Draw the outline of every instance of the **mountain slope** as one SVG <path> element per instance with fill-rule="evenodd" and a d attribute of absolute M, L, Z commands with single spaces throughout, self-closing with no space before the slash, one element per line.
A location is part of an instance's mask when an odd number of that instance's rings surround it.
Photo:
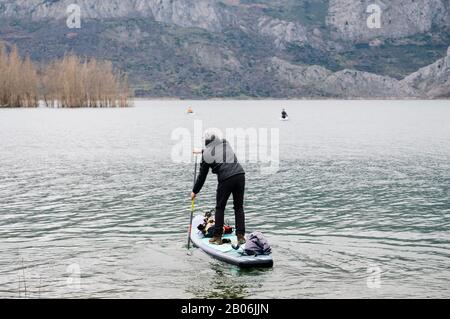
<path fill-rule="evenodd" d="M 274 98 L 293 97 L 424 97 L 431 98 L 444 96 L 447 73 L 430 72 L 439 77 L 427 79 L 426 91 L 412 73 L 433 64 L 444 56 L 450 43 L 449 20 L 449 0 L 417 0 L 409 6 L 410 0 L 401 0 L 385 4 L 376 0 L 385 10 L 384 21 L 386 27 L 374 31 L 364 26 L 367 15 L 365 6 L 373 1 L 347 0 L 170 0 L 80 0 L 82 23 L 81 29 L 70 29 L 66 27 L 67 7 L 73 0 L 0 0 L 0 39 L 10 45 L 15 44 L 35 60 L 45 63 L 70 51 L 83 56 L 112 60 L 115 66 L 127 72 L 138 96 L 196 98 L 221 97 L 270 97 Z M 324 70 L 321 78 L 315 80 L 310 70 Z M 421 5 L 427 8 L 418 12 Z"/>
<path fill-rule="evenodd" d="M 437 61 L 433 64 L 423 68 L 405 78 L 402 82 L 411 87 L 421 92 L 421 96 L 429 98 L 450 98 L 450 46 L 446 57 Z"/>

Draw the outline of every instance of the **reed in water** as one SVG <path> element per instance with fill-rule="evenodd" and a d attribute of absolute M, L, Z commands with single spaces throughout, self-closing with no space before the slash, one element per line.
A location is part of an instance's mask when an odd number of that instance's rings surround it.
<path fill-rule="evenodd" d="M 37 69 L 31 61 L 29 57 L 23 58 L 20 57 L 17 47 L 14 46 L 10 52 L 8 53 L 3 45 L 0 44 L 0 107 L 37 107 L 39 98 L 38 87 L 39 82 Z"/>
<path fill-rule="evenodd" d="M 127 77 L 121 73 L 114 73 L 111 62 L 98 61 L 95 59 L 83 60 L 74 55 L 66 55 L 65 57 L 48 65 L 43 76 L 43 100 L 47 106 L 68 108 L 73 107 L 124 107 L 128 106 L 129 93 Z"/>
<path fill-rule="evenodd" d="M 9 52 L 0 43 L 0 107 L 38 107 L 40 98 L 49 107 L 75 108 L 82 107 L 129 107 L 130 91 L 127 76 L 120 72 L 116 72 L 113 68 L 112 63 L 93 59 L 82 59 L 72 54 L 67 54 L 62 58 L 42 67 L 39 71 L 29 57 L 21 58 L 15 45 Z"/>

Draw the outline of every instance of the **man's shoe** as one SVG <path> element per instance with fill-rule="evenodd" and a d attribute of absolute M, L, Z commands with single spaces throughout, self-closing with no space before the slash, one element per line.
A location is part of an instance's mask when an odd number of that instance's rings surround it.
<path fill-rule="evenodd" d="M 221 245 L 223 244 L 222 237 L 220 236 L 215 236 L 209 240 L 209 243 L 215 245 Z"/>
<path fill-rule="evenodd" d="M 245 236 L 240 234 L 237 235 L 238 245 L 240 246 L 245 244 L 246 242 Z"/>

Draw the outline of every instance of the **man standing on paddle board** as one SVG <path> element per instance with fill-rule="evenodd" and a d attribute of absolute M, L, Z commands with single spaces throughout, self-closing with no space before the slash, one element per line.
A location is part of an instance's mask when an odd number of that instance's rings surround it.
<path fill-rule="evenodd" d="M 245 243 L 245 218 L 243 205 L 244 201 L 245 181 L 245 171 L 239 163 L 233 150 L 229 144 L 225 139 L 221 139 L 215 131 L 211 130 L 205 133 L 205 148 L 202 154 L 202 160 L 200 166 L 200 172 L 190 198 L 195 199 L 205 183 L 206 178 L 210 168 L 218 178 L 218 184 L 216 196 L 215 223 L 214 236 L 209 242 L 212 244 L 221 245 L 223 232 L 225 207 L 231 194 L 233 194 L 233 200 L 235 215 L 236 231 L 239 246 Z"/>

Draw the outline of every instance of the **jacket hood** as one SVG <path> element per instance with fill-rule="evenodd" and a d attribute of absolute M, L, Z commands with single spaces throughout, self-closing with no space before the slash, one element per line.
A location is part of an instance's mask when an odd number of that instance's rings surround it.
<path fill-rule="evenodd" d="M 224 140 L 220 139 L 219 137 L 213 136 L 212 135 L 211 139 L 206 139 L 205 142 L 205 146 L 208 147 L 212 147 L 219 144 L 223 143 Z"/>

